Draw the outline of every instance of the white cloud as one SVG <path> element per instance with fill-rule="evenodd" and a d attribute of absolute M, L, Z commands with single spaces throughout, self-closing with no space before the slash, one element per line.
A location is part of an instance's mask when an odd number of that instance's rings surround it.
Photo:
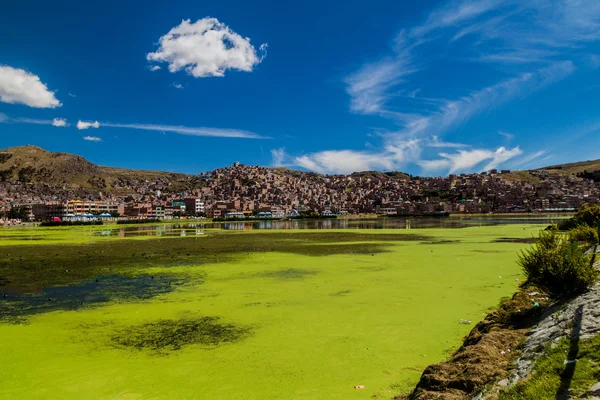
<path fill-rule="evenodd" d="M 419 37 L 427 34 L 434 30 L 453 26 L 457 26 L 496 9 L 503 4 L 507 4 L 507 0 L 462 0 L 460 1 L 452 1 L 431 13 L 426 21 L 423 25 L 417 26 L 410 31 L 411 35 Z"/>
<path fill-rule="evenodd" d="M 312 153 L 294 158 L 293 164 L 312 171 L 320 173 L 337 174 L 346 174 L 359 171 L 374 170 L 395 170 L 409 162 L 414 162 L 419 160 L 423 147 L 428 145 L 426 142 L 418 139 L 415 139 L 386 145 L 384 149 L 380 151 L 331 150 Z"/>
<path fill-rule="evenodd" d="M 402 83 L 405 77 L 415 72 L 415 70 L 411 65 L 410 55 L 406 54 L 396 58 L 384 60 L 379 62 L 366 65 L 357 72 L 351 75 L 345 79 L 346 89 L 351 99 L 350 108 L 353 112 L 365 114 L 378 114 L 385 112 L 385 105 L 389 97 L 389 91 L 394 87 Z"/>
<path fill-rule="evenodd" d="M 498 130 L 498 134 L 506 138 L 507 142 L 508 141 L 512 140 L 515 136 L 515 135 L 508 132 L 507 132 L 500 130 L 499 132 Z"/>
<path fill-rule="evenodd" d="M 185 87 L 181 84 L 176 82 L 173 82 L 171 86 L 177 89 L 182 89 Z"/>
<path fill-rule="evenodd" d="M 22 104 L 36 108 L 56 108 L 62 105 L 58 99 L 54 96 L 54 92 L 48 90 L 47 86 L 42 82 L 38 76 L 30 73 L 22 69 L 18 69 L 7 66 L 0 66 L 0 101 L 5 103 L 14 104 Z"/>
<path fill-rule="evenodd" d="M 75 98 L 77 96 L 75 94 L 69 93 L 68 92 L 68 96 L 73 97 L 71 98 Z"/>
<path fill-rule="evenodd" d="M 381 116 L 398 124 L 403 128 L 384 136 L 382 155 L 396 143 L 418 138 L 432 137 L 436 139 L 420 142 L 421 147 L 466 147 L 460 143 L 451 145 L 437 138 L 462 126 L 474 117 L 510 102 L 521 99 L 569 76 L 577 70 L 573 58 L 576 48 L 589 65 L 595 65 L 599 58 L 581 45 L 600 39 L 600 3 L 594 0 L 533 0 L 529 2 L 514 0 L 451 0 L 430 13 L 424 23 L 403 30 L 393 39 L 394 44 L 390 52 L 374 62 L 367 62 L 355 72 L 344 78 L 352 112 Z M 451 58 L 464 62 L 483 61 L 504 66 L 501 73 L 506 78 L 449 99 L 425 97 L 427 90 L 437 93 L 443 92 L 444 88 L 427 83 L 416 85 L 412 82 L 419 73 L 439 66 L 441 61 Z M 438 169 L 445 166 L 458 168 L 484 154 L 474 151 L 454 154 L 452 160 L 445 157 L 424 164 Z M 485 153 L 490 165 L 498 164 L 505 157 L 514 156 L 506 151 L 499 154 Z M 524 64 L 528 69 L 518 70 Z"/>
<path fill-rule="evenodd" d="M 530 73 L 525 73 L 474 92 L 457 100 L 447 101 L 438 109 L 426 114 L 415 114 L 403 119 L 404 129 L 400 132 L 403 137 L 418 135 L 437 135 L 442 134 L 464 123 L 476 115 L 482 112 L 504 104 L 516 98 L 521 98 L 546 87 L 563 79 L 575 71 L 575 67 L 571 61 L 563 61 Z"/>
<path fill-rule="evenodd" d="M 157 65 L 151 65 L 153 66 L 149 66 L 148 69 L 153 72 L 157 71 L 161 69 L 161 67 Z"/>
<path fill-rule="evenodd" d="M 445 142 L 441 140 L 436 136 L 435 135 L 431 137 L 431 138 L 427 143 L 428 148 L 429 147 L 440 148 L 461 148 L 468 147 L 468 145 L 460 143 Z"/>
<path fill-rule="evenodd" d="M 224 76 L 226 70 L 232 69 L 251 72 L 255 66 L 263 60 L 266 53 L 267 44 L 262 44 L 259 48 L 260 55 L 250 43 L 250 38 L 245 38 L 234 32 L 226 25 L 220 22 L 215 18 L 206 17 L 193 23 L 188 19 L 183 21 L 159 39 L 159 47 L 157 51 L 147 54 L 146 59 L 151 62 L 167 62 L 169 71 L 173 73 L 185 69 L 187 73 L 195 77 L 205 77 Z"/>
<path fill-rule="evenodd" d="M 271 149 L 272 161 L 272 165 L 275 167 L 279 167 L 283 166 L 284 161 L 286 157 L 285 148 L 281 148 L 275 149 Z"/>
<path fill-rule="evenodd" d="M 295 164 L 306 169 L 319 173 L 340 174 L 347 174 L 357 171 L 361 171 L 382 169 L 389 170 L 393 169 L 393 162 L 380 154 L 375 153 L 346 150 L 337 150 L 335 151 L 324 151 L 295 158 Z"/>
<path fill-rule="evenodd" d="M 101 126 L 106 127 L 132 129 L 175 133 L 184 135 L 197 136 L 227 137 L 232 138 L 266 139 L 268 138 L 252 132 L 241 130 L 204 127 L 190 127 L 165 125 L 143 124 L 119 124 L 107 122 L 103 122 Z"/>
<path fill-rule="evenodd" d="M 547 154 L 547 150 L 541 150 L 534 153 L 530 154 L 515 161 L 515 162 L 511 163 L 511 167 L 526 167 L 536 160 L 539 161 L 542 161 L 537 159 Z"/>
<path fill-rule="evenodd" d="M 440 28 L 446 28 L 450 31 L 455 30 L 451 42 L 461 39 L 471 39 L 476 45 L 471 47 L 479 54 L 483 45 L 488 45 L 489 50 L 477 57 L 482 61 L 504 64 L 518 64 L 552 62 L 564 56 L 584 56 L 589 50 L 584 48 L 585 44 L 597 41 L 600 36 L 600 3 L 596 0 L 534 0 L 530 1 L 510 0 L 464 0 L 448 2 L 446 6 L 432 12 L 426 23 L 413 29 L 419 36 Z"/>
<path fill-rule="evenodd" d="M 510 149 L 501 147 L 494 151 L 483 149 L 459 150 L 455 153 L 439 153 L 440 159 L 428 160 L 422 160 L 417 163 L 428 173 L 437 172 L 446 172 L 450 173 L 465 172 L 476 171 L 476 167 L 488 159 L 487 164 L 479 170 L 487 170 L 494 169 L 510 159 L 523 153 L 518 147 Z"/>
<path fill-rule="evenodd" d="M 83 139 L 87 141 L 97 142 L 101 142 L 102 140 L 101 138 L 93 136 L 84 136 Z"/>
<path fill-rule="evenodd" d="M 345 78 L 346 90 L 351 99 L 350 108 L 353 112 L 365 114 L 385 114 L 389 111 L 385 107 L 390 95 L 390 91 L 405 81 L 407 77 L 418 71 L 413 59 L 412 50 L 422 43 L 418 42 L 407 46 L 406 34 L 403 30 L 395 39 L 393 55 L 372 63 L 366 64 L 356 72 Z M 416 89 L 406 94 L 409 97 L 415 98 L 420 89 Z"/>
<path fill-rule="evenodd" d="M 68 127 L 67 119 L 63 118 L 55 118 L 52 120 L 44 120 L 28 118 L 23 117 L 11 118 L 7 114 L 0 113 L 0 122 L 21 123 L 27 124 L 44 125 L 51 125 L 57 127 Z"/>
<path fill-rule="evenodd" d="M 512 102 L 520 100 L 574 74 L 581 61 L 594 68 L 600 65 L 600 57 L 594 54 L 591 43 L 600 39 L 600 2 L 592 0 L 451 0 L 429 14 L 422 24 L 404 29 L 393 40 L 393 45 L 388 52 L 363 65 L 343 79 L 350 102 L 350 112 L 380 116 L 397 124 L 402 128 L 378 135 L 384 140 L 378 149 L 369 142 L 368 151 L 342 150 L 320 151 L 294 158 L 295 164 L 313 171 L 325 173 L 343 173 L 367 169 L 396 169 L 408 163 L 418 163 L 425 171 L 466 172 L 541 161 L 542 152 L 525 155 L 518 146 L 506 147 L 479 146 L 472 148 L 466 144 L 440 139 L 444 134 L 456 131 L 473 118 Z M 464 89 L 457 83 L 472 66 L 465 68 L 454 63 L 483 63 L 475 66 L 479 74 L 472 82 L 484 82 L 471 89 Z M 437 69 L 422 81 L 413 82 L 430 69 Z M 432 148 L 451 149 L 431 157 Z M 508 142 L 515 138 L 511 133 L 499 132 Z M 434 98 L 448 93 L 453 93 L 446 98 Z M 493 78 L 486 82 L 487 70 Z"/>
<path fill-rule="evenodd" d="M 92 122 L 87 122 L 79 120 L 77 124 L 77 129 L 81 130 L 85 130 L 89 128 L 98 128 L 101 126 L 100 125 L 98 121 Z"/>
<path fill-rule="evenodd" d="M 507 161 L 517 156 L 522 154 L 522 152 L 517 145 L 517 147 L 510 149 L 503 147 L 498 148 L 493 154 L 492 158 L 483 168 L 485 171 L 498 168 L 502 164 Z"/>
<path fill-rule="evenodd" d="M 67 127 L 68 125 L 67 120 L 64 118 L 54 118 L 52 121 L 52 125 L 56 127 Z"/>

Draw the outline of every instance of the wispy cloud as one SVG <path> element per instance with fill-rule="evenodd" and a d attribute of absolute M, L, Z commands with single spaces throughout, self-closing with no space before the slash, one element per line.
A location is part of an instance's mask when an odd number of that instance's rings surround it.
<path fill-rule="evenodd" d="M 515 160 L 510 164 L 512 168 L 521 167 L 528 167 L 535 161 L 541 161 L 540 158 L 547 155 L 547 150 L 541 150 L 536 152 L 535 152 L 528 155 Z"/>
<path fill-rule="evenodd" d="M 498 134 L 504 137 L 507 141 L 511 141 L 515 136 L 515 135 L 505 131 L 500 130 L 499 132 L 498 130 Z"/>
<path fill-rule="evenodd" d="M 458 143 L 446 142 L 441 140 L 436 136 L 435 135 L 425 144 L 429 147 L 438 148 L 459 148 L 470 147 L 466 144 Z"/>
<path fill-rule="evenodd" d="M 464 22 L 472 21 L 479 16 L 484 15 L 493 10 L 497 10 L 500 6 L 505 5 L 510 2 L 502 0 L 462 0 L 449 2 L 443 6 L 431 12 L 424 24 L 414 27 L 410 32 L 412 36 L 421 37 L 426 35 L 435 30 L 444 28 L 461 26 Z"/>
<path fill-rule="evenodd" d="M 103 140 L 99 137 L 93 136 L 85 136 L 84 135 L 83 140 L 95 142 L 100 142 Z"/>
<path fill-rule="evenodd" d="M 51 125 L 57 127 L 68 127 L 69 125 L 65 118 L 55 118 L 51 120 L 47 120 L 27 118 L 23 117 L 11 118 L 5 114 L 0 115 L 0 122 L 21 123 L 25 124 L 44 125 Z M 5 118 L 1 118 L 2 116 Z"/>
<path fill-rule="evenodd" d="M 98 125 L 105 127 L 142 130 L 151 131 L 168 132 L 185 135 L 196 136 L 224 137 L 231 138 L 262 139 L 268 139 L 268 137 L 262 136 L 256 133 L 244 130 L 228 129 L 204 127 L 189 127 L 181 126 L 146 124 L 123 124 L 107 122 L 103 122 Z"/>
<path fill-rule="evenodd" d="M 256 133 L 244 130 L 204 127 L 193 127 L 153 124 L 122 124 L 109 122 L 87 121 L 79 120 L 76 125 L 77 130 L 86 130 L 92 128 L 96 129 L 101 128 L 116 128 L 175 133 L 183 135 L 206 137 L 238 138 L 251 139 L 270 139 L 269 137 L 260 135 Z M 21 123 L 43 125 L 51 125 L 57 127 L 68 127 L 69 125 L 65 118 L 55 118 L 52 120 L 43 120 L 27 118 L 11 118 L 4 113 L 0 113 L 0 123 Z"/>
<path fill-rule="evenodd" d="M 600 3 L 594 0 L 534 0 L 527 2 L 515 0 L 450 0 L 428 14 L 423 23 L 404 29 L 395 37 L 388 53 L 364 65 L 344 78 L 352 112 L 383 117 L 399 125 L 400 129 L 381 135 L 383 142 L 380 151 L 371 145 L 368 153 L 345 150 L 329 150 L 299 157 L 300 165 L 308 169 L 337 171 L 347 169 L 342 157 L 346 156 L 356 163 L 356 168 L 398 166 L 407 161 L 390 153 L 396 144 L 417 139 L 421 150 L 427 147 L 447 147 L 461 149 L 454 153 L 440 153 L 437 158 L 412 157 L 414 161 L 427 170 L 463 171 L 472 168 L 493 169 L 521 156 L 528 157 L 538 154 L 525 155 L 518 146 L 487 149 L 466 149 L 467 145 L 447 143 L 439 137 L 459 130 L 475 117 L 531 95 L 568 77 L 577 71 L 577 61 L 584 59 L 587 66 L 600 65 L 600 60 L 584 46 L 600 39 Z M 449 59 L 464 63 L 481 63 L 498 68 L 489 84 L 473 88 L 464 94 L 447 98 L 427 96 L 429 88 L 417 79 L 430 69 L 439 68 Z M 444 89 L 442 80 L 432 91 L 439 94 Z M 509 142 L 514 138 L 510 133 L 500 132 Z M 450 68 L 453 73 L 460 73 L 463 68 Z M 439 57 L 445 50 L 451 57 Z"/>
<path fill-rule="evenodd" d="M 285 148 L 281 147 L 283 148 L 271 149 L 272 161 L 272 166 L 275 167 L 280 167 L 284 165 L 284 161 L 286 157 Z"/>
<path fill-rule="evenodd" d="M 390 90 L 403 82 L 404 78 L 416 72 L 416 68 L 412 63 L 412 58 L 408 49 L 404 49 L 394 56 L 377 62 L 365 65 L 358 71 L 345 79 L 346 89 L 351 99 L 350 107 L 353 112 L 364 114 L 381 114 L 385 112 L 385 106 L 390 95 Z"/>

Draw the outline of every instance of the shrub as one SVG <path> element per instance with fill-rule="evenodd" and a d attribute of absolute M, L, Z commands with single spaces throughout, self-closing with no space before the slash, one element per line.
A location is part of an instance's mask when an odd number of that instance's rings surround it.
<path fill-rule="evenodd" d="M 585 204 L 572 218 L 562 221 L 558 227 L 562 230 L 567 230 L 575 228 L 581 225 L 586 225 L 593 228 L 595 227 L 597 222 L 600 218 L 600 205 L 589 205 Z"/>
<path fill-rule="evenodd" d="M 598 273 L 591 264 L 591 256 L 585 255 L 578 242 L 568 235 L 563 235 L 553 231 L 541 231 L 535 245 L 519 254 L 518 262 L 530 282 L 547 291 L 553 298 L 558 299 L 571 297 L 583 292 L 596 282 Z"/>
<path fill-rule="evenodd" d="M 580 225 L 575 228 L 569 231 L 569 235 L 572 240 L 582 243 L 588 247 L 594 245 L 598 243 L 598 233 L 596 229 L 591 227 L 587 225 Z"/>

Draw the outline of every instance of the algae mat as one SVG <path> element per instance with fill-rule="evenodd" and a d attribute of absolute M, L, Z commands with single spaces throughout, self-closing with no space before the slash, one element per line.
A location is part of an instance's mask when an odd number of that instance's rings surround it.
<path fill-rule="evenodd" d="M 1 246 L 0 273 L 6 289 L 10 281 L 21 285 L 46 273 L 39 265 L 48 263 L 48 271 L 82 269 L 71 278 L 44 276 L 31 285 L 47 284 L 14 292 L 0 302 L 0 312 L 13 317 L 0 320 L 0 399 L 389 399 L 412 388 L 425 366 L 444 359 L 472 327 L 458 322 L 462 319 L 477 321 L 504 296 L 512 295 L 521 277 L 515 254 L 528 245 L 519 239 L 530 238 L 540 226 L 501 226 L 447 230 L 373 231 L 297 232 L 209 233 L 202 239 L 97 240 L 90 236 L 76 241 L 78 247 L 69 248 L 69 240 L 51 241 L 58 259 L 43 261 L 49 245 L 39 245 L 41 255 L 35 255 L 36 244 Z M 155 249 L 143 257 L 119 258 L 117 252 L 135 252 L 142 244 Z M 63 267 L 61 252 L 76 261 Z M 36 276 L 20 271 L 36 267 Z M 125 248 L 113 247 L 122 242 Z"/>

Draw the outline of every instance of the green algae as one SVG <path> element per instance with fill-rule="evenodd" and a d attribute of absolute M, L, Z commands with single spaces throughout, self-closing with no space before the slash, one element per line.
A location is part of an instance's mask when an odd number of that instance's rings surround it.
<path fill-rule="evenodd" d="M 74 310 L 57 310 L 30 315 L 27 324 L 0 324 L 0 357 L 11 366 L 0 370 L 0 398 L 55 399 L 200 399 L 322 399 L 388 399 L 411 388 L 427 365 L 444 359 L 472 327 L 458 323 L 462 319 L 477 321 L 504 296 L 511 295 L 522 278 L 515 254 L 527 244 L 495 242 L 498 238 L 528 238 L 540 228 L 536 226 L 499 226 L 453 230 L 369 231 L 293 232 L 211 233 L 202 238 L 186 238 L 98 240 L 90 235 L 84 245 L 66 240 L 50 249 L 43 244 L 3 246 L 0 253 L 11 267 L 0 267 L 0 274 L 21 282 L 42 281 L 34 273 L 18 271 L 18 265 L 35 266 L 42 254 L 58 254 L 62 262 L 72 256 L 85 261 L 90 253 L 93 274 L 126 272 L 123 276 L 167 276 L 184 280 L 186 284 L 145 299 L 112 299 L 93 307 Z M 209 335 L 196 334 L 205 322 L 240 333 L 230 340 L 202 343 Z M 72 286 L 85 280 L 86 273 L 67 275 L 63 281 Z M 57 280 L 40 270 L 46 285 Z M 176 334 L 181 322 L 185 328 L 182 335 Z M 354 390 L 354 385 L 365 385 L 365 390 Z M 445 245 L 433 244 L 445 240 L 454 241 Z M 135 247 L 146 242 L 149 248 Z"/>
<path fill-rule="evenodd" d="M 428 238 L 424 235 L 402 234 L 386 234 L 376 238 L 371 235 L 352 232 L 277 233 L 247 234 L 216 232 L 206 237 L 196 238 L 171 238 L 144 240 L 125 239 L 106 241 L 91 241 L 84 244 L 68 242 L 60 245 L 42 242 L 36 245 L 24 244 L 0 247 L 0 277 L 3 286 L 29 286 L 33 284 L 42 286 L 68 284 L 114 273 L 130 274 L 152 266 L 176 265 L 180 264 L 195 265 L 230 261 L 237 257 L 253 252 L 281 252 L 319 256 L 339 254 L 373 254 L 385 251 L 383 244 L 386 241 L 418 241 Z"/>
<path fill-rule="evenodd" d="M 178 351 L 184 346 L 199 345 L 213 348 L 226 343 L 234 343 L 249 335 L 252 330 L 248 327 L 239 327 L 235 325 L 220 322 L 220 317 L 200 317 L 192 319 L 183 318 L 174 320 L 168 319 L 159 320 L 119 330 L 112 336 L 112 340 L 118 347 L 131 348 L 138 350 L 148 350 L 160 352 Z"/>

